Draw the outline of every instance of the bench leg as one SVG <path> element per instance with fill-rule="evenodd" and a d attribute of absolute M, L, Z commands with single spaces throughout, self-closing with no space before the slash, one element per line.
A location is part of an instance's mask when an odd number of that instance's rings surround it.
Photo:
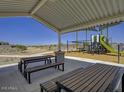
<path fill-rule="evenodd" d="M 64 71 L 64 64 L 62 64 L 62 71 Z"/>
<path fill-rule="evenodd" d="M 22 63 L 20 61 L 18 64 L 18 68 L 21 73 L 22 73 Z"/>
<path fill-rule="evenodd" d="M 60 66 L 58 64 L 58 69 L 60 69 Z"/>
<path fill-rule="evenodd" d="M 27 72 L 24 71 L 24 76 L 26 79 L 27 81 Z"/>
<path fill-rule="evenodd" d="M 29 74 L 28 72 L 28 83 L 31 84 L 30 72 Z"/>
<path fill-rule="evenodd" d="M 57 66 L 58 70 L 64 71 L 64 64 L 61 64 L 61 68 L 62 67 L 60 70 L 60 65 Z"/>
<path fill-rule="evenodd" d="M 22 74 L 22 63 L 20 63 L 20 71 Z"/>
<path fill-rule="evenodd" d="M 49 57 L 50 63 L 52 63 L 51 57 L 50 59 Z"/>
<path fill-rule="evenodd" d="M 41 92 L 44 92 L 42 88 L 41 87 Z"/>
<path fill-rule="evenodd" d="M 44 90 L 41 84 L 40 86 L 40 92 L 44 92 Z"/>
<path fill-rule="evenodd" d="M 21 63 L 19 61 L 18 66 L 18 70 L 20 70 L 20 66 Z M 21 72 L 22 71 L 20 71 L 20 72 Z"/>
<path fill-rule="evenodd" d="M 25 70 L 26 69 L 28 64 L 24 63 L 24 72 Z"/>
<path fill-rule="evenodd" d="M 57 92 L 61 92 L 61 89 L 58 85 L 57 88 Z"/>
<path fill-rule="evenodd" d="M 47 61 L 45 59 L 45 64 L 47 64 Z"/>

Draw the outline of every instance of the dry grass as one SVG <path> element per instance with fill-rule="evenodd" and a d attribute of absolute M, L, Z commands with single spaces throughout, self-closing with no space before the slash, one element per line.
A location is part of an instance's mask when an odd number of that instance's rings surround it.
<path fill-rule="evenodd" d="M 29 55 L 39 53 L 50 51 L 48 49 L 48 47 L 27 47 L 27 50 L 23 51 L 12 51 L 12 48 L 7 48 L 9 47 L 1 49 L 2 50 L 4 50 L 2 52 L 0 51 L 1 56 L 2 54 L 5 55 Z M 9 64 L 18 63 L 20 60 L 20 58 L 16 58 L 15 56 L 15 58 L 5 57 L 0 57 L 0 65 L 4 65 Z M 5 51 L 5 52 L 4 53 L 4 51 Z"/>
<path fill-rule="evenodd" d="M 47 52 L 48 50 L 49 49 L 44 47 L 42 48 L 38 47 L 40 48 L 34 47 L 27 47 L 27 50 L 23 51 L 25 52 L 21 54 L 33 54 L 38 53 Z"/>
<path fill-rule="evenodd" d="M 0 60 L 0 65 L 4 65 L 8 64 L 17 63 L 20 61 L 20 58 L 13 58 L 5 57 L 1 57 Z"/>
<path fill-rule="evenodd" d="M 107 55 L 99 54 L 101 55 L 95 54 L 93 54 L 95 55 L 86 53 L 78 52 L 69 52 L 67 53 L 66 51 L 65 55 L 68 56 L 78 57 L 85 58 L 93 59 L 105 61 L 110 61 L 111 62 L 118 63 L 118 57 L 117 56 Z M 120 57 L 120 63 L 123 64 L 124 64 L 124 57 Z"/>

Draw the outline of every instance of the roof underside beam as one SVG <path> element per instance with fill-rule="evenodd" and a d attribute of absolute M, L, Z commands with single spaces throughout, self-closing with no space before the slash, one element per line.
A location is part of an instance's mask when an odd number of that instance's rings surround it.
<path fill-rule="evenodd" d="M 37 11 L 49 0 L 42 0 L 32 9 L 31 14 L 31 15 L 35 14 Z"/>
<path fill-rule="evenodd" d="M 14 13 L 15 12 L 11 13 L 2 13 L 1 11 L 0 16 L 1 17 L 5 17 L 18 16 L 30 16 L 30 14 L 28 13 L 16 13 L 18 12 Z"/>
<path fill-rule="evenodd" d="M 45 24 L 47 26 L 53 30 L 58 33 L 60 33 L 60 30 L 56 27 L 51 24 L 40 17 L 36 16 L 35 14 L 44 4 L 45 6 L 45 3 L 49 0 L 40 0 L 40 2 L 34 7 L 30 13 L 30 14 L 32 17 L 33 18 L 40 22 L 41 23 Z"/>
<path fill-rule="evenodd" d="M 81 24 L 77 25 L 67 28 L 61 29 L 62 34 L 71 32 L 78 31 L 80 30 L 89 28 L 94 27 L 99 25 L 103 25 L 112 23 L 119 22 L 124 20 L 124 14 L 120 14 L 118 15 L 109 17 L 101 19 L 91 22 L 89 22 L 85 24 Z"/>
<path fill-rule="evenodd" d="M 32 19 L 33 18 L 40 22 L 41 23 L 42 23 L 51 29 L 58 33 L 60 32 L 60 30 L 48 22 L 47 22 L 43 19 L 42 18 L 35 15 L 32 15 Z"/>

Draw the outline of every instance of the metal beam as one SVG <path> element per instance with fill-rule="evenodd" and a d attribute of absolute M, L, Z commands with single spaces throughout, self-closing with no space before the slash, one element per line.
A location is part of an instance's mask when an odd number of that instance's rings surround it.
<path fill-rule="evenodd" d="M 10 13 L 2 13 L 1 11 L 0 16 L 1 17 L 5 17 L 18 16 L 32 16 L 28 13 L 14 13 L 16 12 Z"/>
<path fill-rule="evenodd" d="M 86 44 L 88 40 L 87 38 L 88 36 L 88 32 L 86 28 Z"/>
<path fill-rule="evenodd" d="M 62 32 L 57 28 L 51 24 L 40 17 L 36 16 L 37 15 L 32 15 L 32 19 L 33 18 L 40 22 L 41 23 L 42 23 L 51 29 L 58 33 Z"/>
<path fill-rule="evenodd" d="M 38 3 L 32 10 L 30 14 L 32 15 L 36 13 L 48 0 L 42 0 L 39 2 Z"/>
<path fill-rule="evenodd" d="M 95 21 L 89 22 L 85 24 L 74 25 L 74 26 L 67 28 L 61 29 L 62 34 L 70 32 L 77 31 L 79 30 L 88 28 L 93 27 L 98 25 L 102 25 L 110 23 L 115 23 L 116 22 L 123 21 L 124 19 L 124 14 L 120 14 L 120 15 L 113 16 L 101 19 L 99 19 Z"/>
<path fill-rule="evenodd" d="M 61 33 L 58 33 L 58 51 L 61 51 Z"/>
<path fill-rule="evenodd" d="M 78 31 L 76 31 L 76 49 L 78 49 Z"/>

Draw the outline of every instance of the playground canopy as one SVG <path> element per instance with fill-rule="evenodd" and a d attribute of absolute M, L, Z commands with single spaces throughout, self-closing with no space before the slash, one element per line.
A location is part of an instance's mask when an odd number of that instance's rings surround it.
<path fill-rule="evenodd" d="M 61 42 L 61 37 L 60 39 L 61 34 L 79 30 L 84 29 L 95 27 L 95 26 L 109 24 L 118 22 L 123 21 L 124 17 L 124 0 L 0 0 L 0 15 L 1 17 L 16 16 L 26 16 L 31 17 L 46 25 L 50 28 L 57 32 L 59 37 L 58 40 L 59 46 Z"/>

